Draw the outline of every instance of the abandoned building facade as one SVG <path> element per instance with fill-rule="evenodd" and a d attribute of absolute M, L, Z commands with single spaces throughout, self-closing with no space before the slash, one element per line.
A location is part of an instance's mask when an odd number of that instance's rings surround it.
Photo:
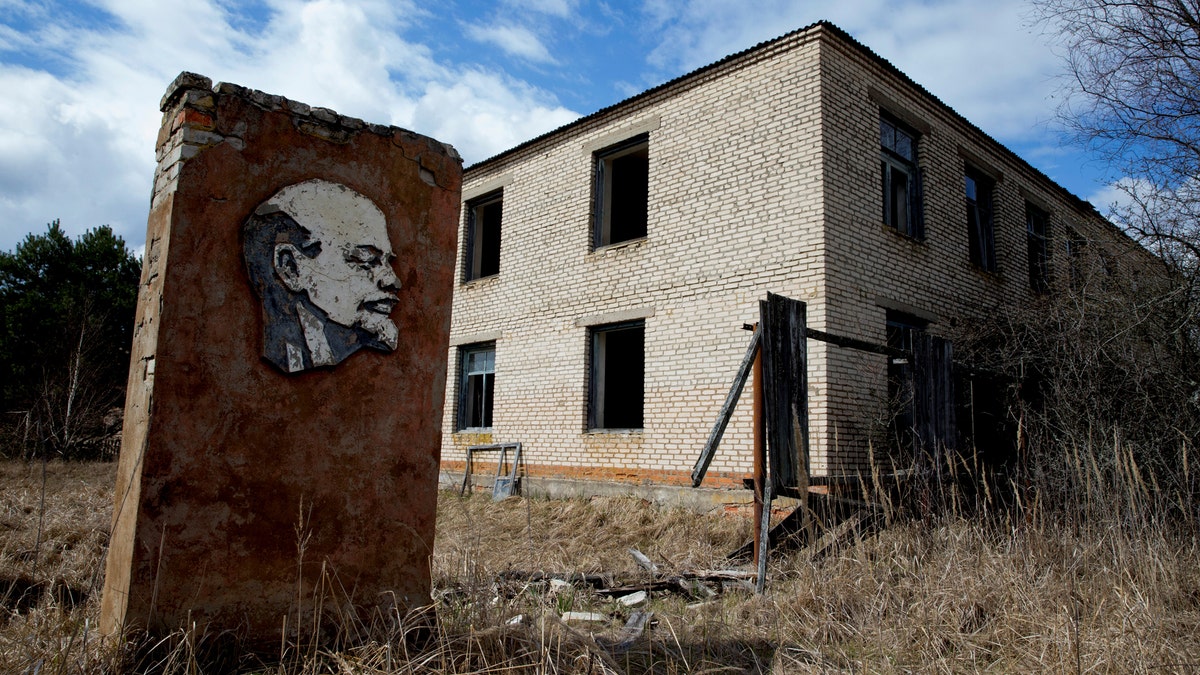
<path fill-rule="evenodd" d="M 1088 204 L 1069 194 L 836 26 L 821 22 L 721 60 L 466 168 L 442 445 L 442 468 L 461 469 L 469 445 L 520 441 L 528 475 L 685 485 L 751 340 L 743 325 L 757 322 L 759 302 L 769 291 L 804 301 L 809 327 L 878 344 L 901 345 L 907 328 L 939 330 L 985 316 L 997 306 L 1032 302 L 1069 278 L 1072 247 L 1083 241 L 1132 246 Z M 815 482 L 864 471 L 887 428 L 890 357 L 808 341 L 810 471 Z M 739 488 L 752 467 L 752 408 L 742 398 L 704 485 Z"/>

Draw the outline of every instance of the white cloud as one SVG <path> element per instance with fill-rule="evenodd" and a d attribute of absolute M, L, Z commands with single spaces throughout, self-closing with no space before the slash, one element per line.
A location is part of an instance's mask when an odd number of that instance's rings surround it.
<path fill-rule="evenodd" d="M 553 58 L 546 47 L 534 33 L 526 28 L 509 24 L 493 25 L 472 24 L 467 27 L 467 34 L 470 38 L 479 42 L 496 46 L 508 54 L 520 58 L 536 63 L 554 63 Z"/>
<path fill-rule="evenodd" d="M 1027 4 L 1019 0 L 996 0 L 987 4 L 954 0 L 862 0 L 853 3 L 831 0 L 798 3 L 787 0 L 760 0 L 750 12 L 741 5 L 720 0 L 693 0 L 683 3 L 649 0 L 644 9 L 653 25 L 661 27 L 662 38 L 648 60 L 672 77 L 793 29 L 825 18 L 848 32 L 985 131 L 1003 139 L 1032 139 L 1046 134 L 1043 124 L 1054 108 L 1049 102 L 1055 88 L 1052 75 L 1059 70 L 1058 61 L 1036 31 L 1026 25 Z"/>
<path fill-rule="evenodd" d="M 1158 195 L 1167 195 L 1171 193 L 1161 191 L 1150 182 L 1143 179 L 1124 177 L 1114 182 L 1104 185 L 1086 199 L 1096 207 L 1099 212 L 1108 216 L 1119 213 L 1136 205 L 1138 199 L 1148 203 L 1154 203 Z"/>
<path fill-rule="evenodd" d="M 545 90 L 470 62 L 480 50 L 463 48 L 466 39 L 483 42 L 528 64 L 554 86 L 573 89 L 570 100 L 608 101 L 613 91 L 628 95 L 822 18 L 832 20 L 998 140 L 1067 172 L 1078 156 L 1051 154 L 1062 147 L 1044 122 L 1052 113 L 1057 62 L 1035 29 L 1024 25 L 1022 0 L 854 0 L 761 0 L 752 7 L 727 0 L 646 0 L 637 11 L 612 3 L 581 3 L 576 0 L 508 0 L 466 17 L 413 0 L 261 0 L 249 16 L 234 0 L 0 0 L 0 60 L 0 123 L 0 250 L 10 249 L 25 232 L 59 216 L 70 234 L 108 222 L 134 246 L 143 239 L 160 114 L 156 106 L 168 82 L 185 69 L 376 122 L 396 124 L 455 145 L 469 165 L 578 117 Z M 75 2 L 91 3 L 77 14 L 58 10 Z M 99 11 L 112 13 L 113 21 L 96 21 Z M 488 12 L 503 18 L 488 25 Z"/>
<path fill-rule="evenodd" d="M 577 0 L 505 0 L 504 4 L 511 8 L 541 13 L 561 18 L 567 18 L 572 14 L 577 4 Z"/>
<path fill-rule="evenodd" d="M 501 80 L 483 71 L 466 71 L 449 84 L 433 83 L 419 100 L 413 119 L 415 126 L 429 129 L 431 136 L 454 140 L 457 148 L 472 148 L 471 156 L 464 154 L 468 164 L 494 155 L 540 134 L 568 123 L 579 116 L 574 112 L 540 101 L 538 92 L 514 82 Z M 455 115 L 446 115 L 449 110 L 455 111 Z"/>
<path fill-rule="evenodd" d="M 409 2 L 330 0 L 269 0 L 271 13 L 253 29 L 234 29 L 252 22 L 235 20 L 218 0 L 105 0 L 104 8 L 117 18 L 109 27 L 80 28 L 49 14 L 34 33 L 0 32 L 0 44 L 54 44 L 71 71 L 66 77 L 0 62 L 0 171 L 0 250 L 9 250 L 29 231 L 40 231 L 46 222 L 59 217 L 71 236 L 96 225 L 109 224 L 133 246 L 142 245 L 154 165 L 154 145 L 161 117 L 157 106 L 167 84 L 183 69 L 276 94 L 372 121 L 403 126 L 454 145 L 469 164 L 578 117 L 544 92 L 499 74 L 439 61 L 428 46 L 402 38 L 426 16 Z"/>

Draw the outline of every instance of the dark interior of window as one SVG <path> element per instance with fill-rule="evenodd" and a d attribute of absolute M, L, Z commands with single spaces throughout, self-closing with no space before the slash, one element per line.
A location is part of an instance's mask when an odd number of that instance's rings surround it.
<path fill-rule="evenodd" d="M 1026 203 L 1027 235 L 1030 287 L 1037 293 L 1045 293 L 1049 287 L 1048 214 L 1030 203 Z"/>
<path fill-rule="evenodd" d="M 970 254 L 970 259 L 973 264 L 986 271 L 995 271 L 996 266 L 994 238 L 993 199 L 993 183 L 991 179 L 979 172 L 968 167 L 964 175 Z"/>
<path fill-rule="evenodd" d="M 462 375 L 459 406 L 459 429 L 486 429 L 492 427 L 492 416 L 494 385 L 494 370 L 495 348 L 494 344 L 489 344 L 463 348 L 461 352 L 462 358 Z"/>
<path fill-rule="evenodd" d="M 1087 242 L 1080 234 L 1072 230 L 1068 230 L 1066 234 L 1065 248 L 1069 265 L 1071 288 L 1078 290 L 1084 286 L 1086 279 L 1086 271 L 1085 255 Z"/>
<path fill-rule="evenodd" d="M 589 427 L 595 429 L 639 429 L 643 427 L 644 373 L 644 322 L 636 322 L 592 329 L 591 403 L 589 410 Z"/>
<path fill-rule="evenodd" d="M 503 206 L 502 194 L 498 192 L 468 203 L 468 254 L 466 279 L 470 280 L 499 274 L 502 212 Z"/>
<path fill-rule="evenodd" d="M 923 237 L 923 223 L 920 175 L 916 160 L 917 135 L 886 116 L 880 118 L 881 172 L 884 222 L 904 235 L 919 239 Z"/>
<path fill-rule="evenodd" d="M 598 247 L 645 237 L 647 233 L 649 161 L 647 136 L 643 135 L 596 154 L 594 245 Z"/>
<path fill-rule="evenodd" d="M 889 424 L 890 448 L 894 465 L 898 467 L 906 467 L 911 464 L 914 445 L 912 371 L 911 356 L 900 357 L 888 356 L 888 398 L 891 415 Z M 888 310 L 886 318 L 886 332 L 887 346 L 911 353 L 913 346 L 913 333 L 927 329 L 928 322 L 918 317 L 896 311 Z"/>

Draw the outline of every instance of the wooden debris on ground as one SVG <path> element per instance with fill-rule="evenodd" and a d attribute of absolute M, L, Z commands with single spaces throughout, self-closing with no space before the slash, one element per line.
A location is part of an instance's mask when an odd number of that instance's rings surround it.
<path fill-rule="evenodd" d="M 616 641 L 612 646 L 612 652 L 619 654 L 629 651 L 643 633 L 653 616 L 653 612 L 637 610 L 633 612 L 617 636 Z"/>
<path fill-rule="evenodd" d="M 657 574 L 659 570 L 657 566 L 645 555 L 635 548 L 631 548 L 627 550 L 638 564 L 640 566 L 651 574 Z"/>

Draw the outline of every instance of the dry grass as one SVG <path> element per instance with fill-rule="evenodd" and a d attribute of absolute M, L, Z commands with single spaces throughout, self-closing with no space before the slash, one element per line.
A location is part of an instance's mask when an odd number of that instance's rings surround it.
<path fill-rule="evenodd" d="M 101 655 L 101 646 L 95 640 L 95 628 L 99 612 L 104 557 L 108 540 L 116 464 L 28 463 L 0 460 L 0 673 L 34 672 L 68 654 L 74 665 L 88 671 Z"/>
<path fill-rule="evenodd" d="M 626 648 L 616 647 L 619 631 L 630 611 L 581 584 L 556 588 L 529 573 L 553 577 L 600 573 L 628 581 L 647 578 L 626 551 L 636 546 L 668 573 L 721 567 L 723 554 L 740 543 L 750 528 L 746 520 L 661 509 L 634 499 L 547 501 L 514 499 L 496 505 L 483 495 L 463 499 L 442 492 L 434 564 L 436 624 L 423 647 L 407 646 L 401 636 L 343 649 L 289 649 L 282 665 L 242 663 L 243 670 L 268 673 L 389 673 L 978 672 L 1200 672 L 1200 549 L 1194 519 L 1166 525 L 1155 519 L 1081 520 L 1027 509 L 1019 522 L 996 517 L 986 522 L 957 516 L 895 521 L 876 532 L 853 537 L 822 558 L 811 561 L 803 551 L 776 557 L 765 596 L 731 590 L 704 602 L 670 593 L 654 593 L 649 605 L 657 621 Z M 0 583 L 5 583 L 0 621 L 0 673 L 64 673 L 144 670 L 148 661 L 117 667 L 119 653 L 95 638 L 99 577 L 108 524 L 113 465 L 49 464 L 43 518 L 41 464 L 0 463 Z M 197 672 L 196 637 L 181 632 L 164 645 L 164 671 Z M 565 610 L 601 612 L 606 622 L 566 625 L 557 618 Z"/>

